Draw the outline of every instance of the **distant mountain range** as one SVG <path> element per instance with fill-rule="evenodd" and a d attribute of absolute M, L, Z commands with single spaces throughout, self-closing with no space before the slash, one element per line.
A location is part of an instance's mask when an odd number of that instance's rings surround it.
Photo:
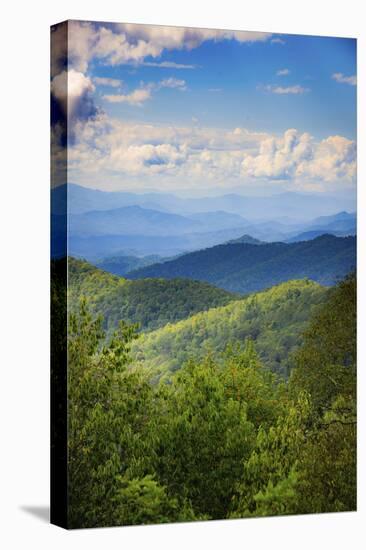
<path fill-rule="evenodd" d="M 285 241 L 288 242 L 295 242 L 305 240 L 310 240 L 322 235 L 325 233 L 335 236 L 344 236 L 355 235 L 357 230 L 357 222 L 355 213 L 350 213 L 343 211 L 331 216 L 324 216 L 314 219 L 311 223 L 311 229 L 292 236 Z"/>
<path fill-rule="evenodd" d="M 249 224 L 249 222 L 241 216 L 237 214 L 230 213 L 220 210 L 216 211 L 208 212 L 202 212 L 194 214 L 189 215 L 188 218 L 199 224 L 200 231 L 211 232 L 220 229 L 222 230 L 235 228 L 238 227 L 243 227 Z"/>
<path fill-rule="evenodd" d="M 179 255 L 192 250 L 196 250 L 226 242 L 234 238 L 240 238 L 243 234 L 243 228 L 233 228 L 235 229 L 222 230 L 205 233 L 192 233 L 168 236 L 139 234 L 121 235 L 106 235 L 86 237 L 75 235 L 71 233 L 68 240 L 68 250 L 69 254 L 77 257 L 81 257 L 93 262 L 100 261 L 109 256 L 120 256 L 133 255 L 138 257 L 150 255 L 159 255 L 165 257 L 169 257 Z"/>
<path fill-rule="evenodd" d="M 66 197 L 68 197 L 68 210 L 70 214 L 79 214 L 94 210 L 109 210 L 129 206 L 140 206 L 144 208 L 185 215 L 207 212 L 223 211 L 227 213 L 236 214 L 252 220 L 275 219 L 291 217 L 296 220 L 308 220 L 317 216 L 329 215 L 342 210 L 353 211 L 357 208 L 353 196 L 339 196 L 316 193 L 310 194 L 291 192 L 282 193 L 270 196 L 245 196 L 233 193 L 220 196 L 195 198 L 182 198 L 172 194 L 155 192 L 154 193 L 107 192 L 84 187 L 70 183 L 67 187 L 63 185 L 53 189 L 51 198 L 52 214 L 64 213 L 66 206 Z"/>
<path fill-rule="evenodd" d="M 147 209 L 140 206 L 128 206 L 111 210 L 101 211 L 92 211 L 82 214 L 71 214 L 69 218 L 69 224 L 71 234 L 83 237 L 110 235 L 136 235 L 136 234 L 161 236 L 172 235 L 180 235 L 201 230 L 201 224 L 195 221 L 176 214 L 167 213 L 154 210 Z"/>
<path fill-rule="evenodd" d="M 128 278 L 135 279 L 162 277 L 168 279 L 179 277 L 208 282 L 229 291 L 247 293 L 263 289 L 291 279 L 309 278 L 323 284 L 328 285 L 334 284 L 338 279 L 343 277 L 356 266 L 356 237 L 337 238 L 331 235 L 324 235 L 313 240 L 293 243 L 270 243 L 258 245 L 243 243 L 225 244 L 186 254 L 175 259 L 136 270 L 128 274 Z"/>
<path fill-rule="evenodd" d="M 183 235 L 189 233 L 201 233 L 238 228 L 244 228 L 248 223 L 245 219 L 239 216 L 221 211 L 195 214 L 187 217 L 181 215 L 143 208 L 139 206 L 127 206 L 110 210 L 100 211 L 92 211 L 81 214 L 70 214 L 69 219 L 69 225 L 71 233 L 78 236 L 125 235 L 143 234 L 160 236 L 175 235 Z"/>
<path fill-rule="evenodd" d="M 95 262 L 111 256 L 145 256 L 156 255 L 168 257 L 229 242 L 293 242 L 312 239 L 325 233 L 337 236 L 355 235 L 356 231 L 356 215 L 343 210 L 335 214 L 319 216 L 309 221 L 295 221 L 301 206 L 302 218 L 307 211 L 326 213 L 339 199 L 293 193 L 287 193 L 270 197 L 245 197 L 238 195 L 225 195 L 221 197 L 207 197 L 203 199 L 185 199 L 161 193 L 133 194 L 135 193 L 97 191 L 71 184 L 55 188 L 52 192 L 52 256 L 56 257 L 65 254 L 65 216 L 63 212 L 68 201 L 68 253 Z M 283 214 L 287 212 L 291 214 L 291 220 Z M 261 217 L 260 221 L 253 220 L 253 216 Z"/>

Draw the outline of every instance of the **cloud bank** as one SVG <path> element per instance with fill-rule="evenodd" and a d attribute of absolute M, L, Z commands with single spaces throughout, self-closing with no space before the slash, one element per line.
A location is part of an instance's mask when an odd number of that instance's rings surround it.
<path fill-rule="evenodd" d="M 211 128 L 159 126 L 121 122 L 101 115 L 85 124 L 79 124 L 75 143 L 69 152 L 69 169 L 73 181 L 78 181 L 82 175 L 88 181 L 104 182 L 116 177 L 120 183 L 133 181 L 137 188 L 153 186 L 158 175 L 160 187 L 177 188 L 198 187 L 211 184 L 223 188 L 235 184 L 255 185 L 259 182 L 283 182 L 286 188 L 327 190 L 346 184 L 353 185 L 356 177 L 356 143 L 341 136 L 330 136 L 318 142 L 309 133 L 301 133 L 294 129 L 289 129 L 280 136 L 263 133 L 251 132 L 244 128 L 228 130 Z"/>

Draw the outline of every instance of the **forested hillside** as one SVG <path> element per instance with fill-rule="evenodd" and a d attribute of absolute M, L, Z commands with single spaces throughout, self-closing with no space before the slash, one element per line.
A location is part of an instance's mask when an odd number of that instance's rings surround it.
<path fill-rule="evenodd" d="M 329 235 L 324 235 L 310 241 L 293 243 L 289 244 L 280 242 L 257 245 L 242 243 L 220 245 L 183 255 L 170 261 L 149 266 L 129 273 L 128 277 L 134 279 L 141 279 L 147 277 L 163 277 L 167 279 L 178 277 L 182 277 L 209 282 L 228 291 L 246 293 L 260 290 L 290 279 L 299 279 L 307 277 L 325 285 L 331 285 L 341 279 L 356 266 L 356 237 L 339 238 Z"/>
<path fill-rule="evenodd" d="M 356 310 L 355 277 L 350 277 L 327 293 L 314 283 L 292 282 L 246 300 L 246 309 L 251 304 L 253 318 L 273 301 L 272 323 L 300 314 L 314 293 L 323 304 L 313 309 L 310 321 L 303 319 L 305 334 L 293 360 L 295 368 L 288 384 L 283 383 L 266 369 L 256 351 L 261 338 L 244 340 L 245 334 L 241 335 L 243 346 L 229 348 L 220 360 L 212 354 L 193 356 L 172 379 L 171 384 L 150 384 L 150 373 L 136 365 L 130 351 L 137 336 L 133 328 L 122 323 L 114 338 L 105 345 L 101 322 L 90 315 L 85 305 L 70 315 L 68 345 L 69 374 L 68 387 L 69 527 L 74 528 L 277 515 L 345 511 L 356 510 Z M 199 340 L 200 328 L 198 323 L 194 331 Z M 218 332 L 226 328 L 225 322 L 217 326 Z"/>
<path fill-rule="evenodd" d="M 191 358 L 202 358 L 211 352 L 217 361 L 226 348 L 232 344 L 241 344 L 248 338 L 253 341 L 263 365 L 280 374 L 287 376 L 290 368 L 289 354 L 301 343 L 301 335 L 313 313 L 326 298 L 327 290 L 318 284 L 308 280 L 302 281 L 291 281 L 231 303 L 228 305 L 197 314 L 175 324 L 170 324 L 158 330 L 142 336 L 133 346 L 133 355 L 151 374 L 153 378 L 168 377 Z"/>
<path fill-rule="evenodd" d="M 117 327 L 119 321 L 123 320 L 130 323 L 138 323 L 142 330 L 152 330 L 187 317 L 198 312 L 211 308 L 224 305 L 238 298 L 238 296 L 214 287 L 207 283 L 178 279 L 169 280 L 157 279 L 149 279 L 138 281 L 131 281 L 105 272 L 84 261 L 68 258 L 68 282 L 69 306 L 72 311 L 76 310 L 82 297 L 86 297 L 91 312 L 95 315 L 102 315 L 104 319 L 104 327 L 109 333 Z"/>

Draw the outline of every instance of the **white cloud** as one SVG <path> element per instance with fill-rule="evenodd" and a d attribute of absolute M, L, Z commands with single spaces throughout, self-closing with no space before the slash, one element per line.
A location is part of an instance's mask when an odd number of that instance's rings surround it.
<path fill-rule="evenodd" d="M 295 181 L 308 180 L 319 182 L 335 183 L 340 180 L 354 181 L 356 176 L 356 143 L 341 136 L 331 136 L 317 143 L 308 133 L 299 134 L 296 129 L 288 129 L 281 138 L 270 137 L 262 142 L 258 154 L 246 156 L 242 164 L 242 174 L 250 177 L 285 180 L 291 179 Z"/>
<path fill-rule="evenodd" d="M 290 74 L 290 70 L 286 68 L 282 69 L 281 69 L 276 72 L 276 75 L 279 76 L 286 76 Z"/>
<path fill-rule="evenodd" d="M 59 101 L 63 108 L 65 113 L 67 112 L 67 71 L 63 71 L 57 75 L 52 79 L 51 84 L 51 92 L 54 97 Z"/>
<path fill-rule="evenodd" d="M 141 106 L 146 100 L 150 99 L 151 95 L 151 90 L 147 88 L 140 88 L 142 89 L 137 89 L 128 94 L 103 95 L 103 99 L 111 103 L 127 103 L 131 105 L 137 106 Z"/>
<path fill-rule="evenodd" d="M 168 61 L 158 62 L 146 62 L 141 63 L 143 66 L 156 67 L 172 69 L 196 69 L 198 65 L 188 64 L 182 64 Z"/>
<path fill-rule="evenodd" d="M 70 117 L 74 115 L 79 105 L 88 94 L 93 92 L 95 88 L 90 78 L 81 73 L 72 69 L 68 71 L 63 71 L 53 78 L 51 84 L 51 91 L 56 100 L 58 100 L 65 113 Z"/>
<path fill-rule="evenodd" d="M 97 39 L 95 31 L 90 23 L 85 23 L 74 21 L 70 21 L 68 24 L 68 62 L 71 67 L 77 70 L 85 73 L 87 70 L 89 61 L 93 55 L 95 46 Z"/>
<path fill-rule="evenodd" d="M 275 44 L 284 45 L 286 44 L 285 40 L 282 39 L 278 37 L 276 38 L 272 38 L 271 40 L 271 44 Z"/>
<path fill-rule="evenodd" d="M 167 189 L 206 186 L 210 184 L 224 188 L 234 184 L 254 184 L 275 181 L 289 188 L 304 189 L 310 186 L 323 190 L 335 187 L 339 184 L 354 183 L 356 175 L 356 146 L 354 142 L 340 136 L 331 136 L 319 142 L 307 133 L 300 133 L 294 129 L 289 129 L 281 136 L 250 131 L 239 127 L 229 130 L 202 127 L 195 124 L 189 127 L 161 126 L 128 123 L 101 115 L 77 127 L 75 145 L 69 149 L 69 173 L 73 180 L 95 178 L 96 183 L 114 178 L 131 183 L 131 176 L 137 187 L 146 187 L 158 185 Z"/>
<path fill-rule="evenodd" d="M 146 172 L 153 174 L 170 171 L 184 162 L 186 155 L 185 147 L 166 144 L 152 145 L 154 144 L 145 144 L 141 145 L 131 145 L 127 147 L 121 146 L 116 148 L 111 152 L 110 161 L 115 170 L 121 170 L 133 174 L 140 174 Z"/>
<path fill-rule="evenodd" d="M 231 31 L 148 25 L 122 24 L 116 24 L 108 27 L 95 25 L 88 22 L 70 21 L 68 34 L 69 60 L 72 68 L 85 73 L 91 58 L 97 58 L 110 65 L 116 65 L 126 63 L 146 63 L 145 58 L 149 57 L 156 58 L 160 57 L 164 50 L 184 49 L 189 50 L 197 47 L 206 40 L 220 41 L 225 40 L 235 40 L 241 43 L 248 43 L 268 40 L 272 35 L 268 33 L 239 31 Z M 172 62 L 159 62 L 159 66 L 173 68 Z M 191 68 L 194 66 L 185 66 L 184 68 Z M 179 64 L 173 64 L 180 69 Z M 56 60 L 54 65 L 58 66 Z"/>
<path fill-rule="evenodd" d="M 357 84 L 357 77 L 355 76 L 356 75 L 346 76 L 342 73 L 335 73 L 332 75 L 332 79 L 333 79 L 339 83 L 344 83 L 354 86 L 358 85 Z"/>
<path fill-rule="evenodd" d="M 185 80 L 173 78 L 174 77 L 172 77 L 165 79 L 161 80 L 159 84 L 158 83 L 158 87 L 169 88 L 176 88 L 185 91 L 187 88 Z"/>
<path fill-rule="evenodd" d="M 93 77 L 93 82 L 97 85 L 108 87 L 118 88 L 119 87 L 123 84 L 123 81 L 119 79 L 116 79 L 104 77 Z"/>
<path fill-rule="evenodd" d="M 111 103 L 127 103 L 133 106 L 140 106 L 152 96 L 152 92 L 155 92 L 163 88 L 177 89 L 184 92 L 187 88 L 185 80 L 170 77 L 157 82 L 158 83 L 151 82 L 127 94 L 109 94 L 103 95 L 103 99 Z"/>
<path fill-rule="evenodd" d="M 304 161 L 309 161 L 312 157 L 313 153 L 311 136 L 306 133 L 299 136 L 295 129 L 288 129 L 281 138 L 270 136 L 262 142 L 257 155 L 247 155 L 242 163 L 242 171 L 243 175 L 259 178 L 282 179 L 288 179 L 295 176 L 298 164 Z"/>
<path fill-rule="evenodd" d="M 267 85 L 263 87 L 268 92 L 280 95 L 292 94 L 296 95 L 299 94 L 303 94 L 308 92 L 311 90 L 308 88 L 306 88 L 300 85 L 296 85 L 285 87 L 279 86 Z"/>
<path fill-rule="evenodd" d="M 330 136 L 320 142 L 314 154 L 313 162 L 304 167 L 304 175 L 317 178 L 321 177 L 327 182 L 331 182 L 344 179 L 345 181 L 355 180 L 357 167 L 357 154 L 355 142 L 341 136 Z"/>
<path fill-rule="evenodd" d="M 130 38 L 132 38 L 136 41 L 142 41 L 146 43 L 153 44 L 157 47 L 162 49 L 186 49 L 190 50 L 197 47 L 204 41 L 209 40 L 220 41 L 233 39 L 243 43 L 248 42 L 265 41 L 269 39 L 271 35 L 270 33 L 243 31 L 238 31 L 211 29 L 149 25 L 125 24 L 119 24 L 115 26 Z"/>

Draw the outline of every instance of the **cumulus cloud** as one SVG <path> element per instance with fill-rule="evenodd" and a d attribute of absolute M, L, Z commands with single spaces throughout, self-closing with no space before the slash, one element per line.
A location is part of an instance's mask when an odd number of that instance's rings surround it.
<path fill-rule="evenodd" d="M 311 135 L 305 133 L 300 136 L 295 129 L 288 129 L 280 139 L 273 136 L 269 137 L 262 142 L 257 155 L 247 155 L 242 164 L 242 174 L 256 178 L 279 179 L 284 180 L 295 176 L 298 165 L 303 161 L 308 161 L 312 158 L 313 152 Z"/>
<path fill-rule="evenodd" d="M 300 85 L 295 85 L 286 87 L 280 86 L 267 85 L 263 87 L 268 92 L 280 95 L 292 94 L 296 95 L 299 94 L 303 94 L 308 92 L 311 90 L 308 88 L 306 88 Z"/>
<path fill-rule="evenodd" d="M 120 173 L 122 178 L 130 175 L 144 177 L 144 183 L 148 181 L 148 177 L 159 173 L 173 178 L 184 178 L 186 182 L 193 178 L 197 178 L 214 181 L 218 178 L 234 177 L 240 173 L 240 164 L 243 158 L 243 150 L 250 152 L 256 150 L 258 142 L 265 135 L 253 133 L 243 129 L 242 133 L 195 127 L 154 126 L 146 124 L 132 124 L 109 118 L 105 115 L 100 115 L 96 119 L 78 127 L 78 138 L 74 147 L 70 149 L 69 160 L 70 173 L 82 174 L 86 177 L 90 172 L 98 173 L 99 177 L 108 178 L 112 174 Z"/>
<path fill-rule="evenodd" d="M 286 68 L 282 69 L 281 69 L 276 72 L 276 75 L 279 76 L 286 76 L 290 74 L 290 70 Z"/>
<path fill-rule="evenodd" d="M 53 165 L 54 174 L 52 174 L 53 181 L 60 179 L 65 181 L 65 175 L 67 171 L 67 161 L 66 146 L 73 144 L 75 137 L 75 125 L 79 123 L 85 124 L 85 122 L 96 117 L 98 113 L 98 109 L 94 103 L 93 94 L 95 88 L 90 78 L 81 73 L 72 69 L 70 71 L 64 70 L 54 76 L 51 82 L 51 133 Z"/>
<path fill-rule="evenodd" d="M 118 88 L 119 87 L 123 84 L 123 81 L 119 79 L 110 78 L 104 77 L 93 77 L 93 82 L 97 85 L 108 87 Z"/>
<path fill-rule="evenodd" d="M 64 113 L 69 119 L 78 118 L 87 118 L 96 114 L 96 108 L 93 103 L 92 94 L 95 88 L 90 78 L 81 73 L 72 69 L 68 71 L 63 71 L 54 77 L 51 82 L 51 92 L 54 98 L 60 105 Z"/>
<path fill-rule="evenodd" d="M 357 85 L 357 79 L 355 75 L 347 76 L 346 76 L 342 73 L 335 73 L 332 75 L 332 79 L 333 79 L 339 83 L 343 83 L 355 86 Z"/>
<path fill-rule="evenodd" d="M 327 182 L 331 182 L 339 180 L 343 180 L 350 181 L 355 180 L 357 167 L 357 153 L 355 141 L 337 135 L 328 137 L 320 142 L 315 152 L 313 162 L 304 167 L 304 172 L 298 175 L 306 175 L 310 177 L 321 178 Z"/>
<path fill-rule="evenodd" d="M 238 185 L 242 182 L 248 183 L 279 181 L 288 187 L 307 188 L 311 185 L 323 189 L 336 186 L 338 182 L 354 182 L 356 175 L 356 146 L 354 142 L 340 136 L 331 136 L 319 142 L 309 134 L 290 129 L 280 136 L 251 131 L 240 127 L 229 130 L 197 126 L 183 127 L 128 123 L 101 115 L 79 126 L 75 143 L 70 149 L 68 161 L 71 176 L 88 178 L 93 174 L 103 181 L 115 176 L 128 181 L 132 176 L 137 185 L 147 186 L 159 175 L 159 186 L 168 186 L 182 187 L 213 184 L 224 187 L 234 182 Z"/>
<path fill-rule="evenodd" d="M 331 136 L 317 143 L 308 133 L 301 134 L 295 129 L 288 129 L 281 138 L 270 137 L 261 143 L 258 154 L 246 156 L 242 163 L 242 174 L 250 177 L 280 180 L 287 180 L 291 179 L 297 181 L 304 179 L 327 182 L 335 182 L 341 180 L 354 181 L 356 174 L 356 143 L 341 136 Z"/>
<path fill-rule="evenodd" d="M 185 159 L 186 153 L 184 146 L 176 146 L 169 144 L 163 143 L 158 145 L 148 144 L 124 146 L 115 148 L 111 153 L 110 160 L 115 170 L 122 170 L 132 174 L 140 174 L 146 171 L 154 174 L 171 170 L 183 163 Z"/>

